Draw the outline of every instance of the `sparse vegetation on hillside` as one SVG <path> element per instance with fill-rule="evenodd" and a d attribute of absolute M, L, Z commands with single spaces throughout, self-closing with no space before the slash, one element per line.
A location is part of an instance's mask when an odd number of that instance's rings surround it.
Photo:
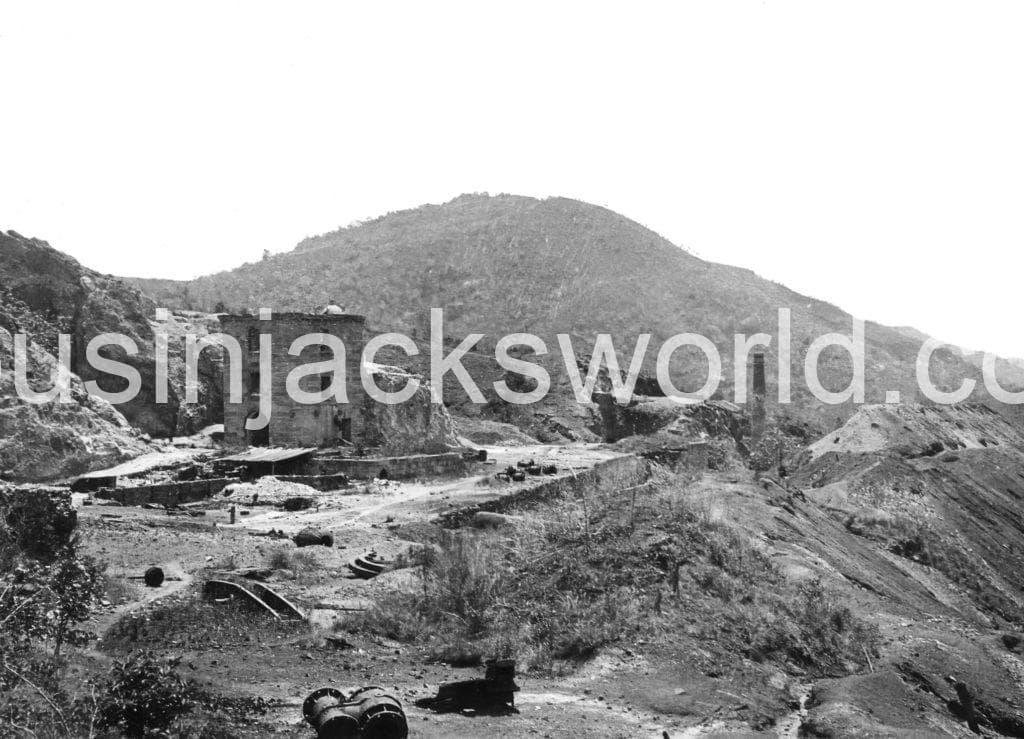
<path fill-rule="evenodd" d="M 365 314 L 371 327 L 410 333 L 426 330 L 430 307 L 445 308 L 447 334 L 454 336 L 481 331 L 490 337 L 525 330 L 548 338 L 559 332 L 581 337 L 577 351 L 598 332 L 612 333 L 623 356 L 628 356 L 639 334 L 652 333 L 652 346 L 679 332 L 699 332 L 718 346 L 723 360 L 722 397 L 732 397 L 733 334 L 777 333 L 778 309 L 787 307 L 792 313 L 792 377 L 800 377 L 807 348 L 813 339 L 830 332 L 851 333 L 851 316 L 831 304 L 801 295 L 743 269 L 701 260 L 637 223 L 604 208 L 565 198 L 536 199 L 522 196 L 474 194 L 387 215 L 304 240 L 293 251 L 273 254 L 231 270 L 184 282 L 142 279 L 134 283 L 167 307 L 209 310 L 225 306 L 242 311 L 268 306 L 278 310 L 312 310 L 335 298 L 352 311 Z M 904 330 L 867 324 L 868 401 L 883 402 L 885 390 L 899 389 L 906 402 L 916 397 L 915 364 L 921 341 Z M 942 350 L 934 356 L 930 376 L 943 389 L 956 389 L 964 376 L 981 380 L 978 367 L 953 350 Z M 672 373 L 679 386 L 693 391 L 704 383 L 707 365 L 699 351 L 678 351 Z M 852 374 L 847 353 L 827 350 L 819 361 L 822 382 L 830 391 L 845 388 Z M 828 429 L 851 412 L 849 406 L 821 408 L 801 382 L 793 382 L 794 402 L 803 409 L 815 406 L 813 415 Z M 773 344 L 766 365 L 772 383 L 777 365 Z"/>
<path fill-rule="evenodd" d="M 383 597 L 374 609 L 347 622 L 345 628 L 423 644 L 443 653 L 469 644 L 488 656 L 513 656 L 534 669 L 551 670 L 559 663 L 589 660 L 602 646 L 642 638 L 656 645 L 667 634 L 684 634 L 758 661 L 774 661 L 821 673 L 840 674 L 863 665 L 877 648 L 878 633 L 815 582 L 790 582 L 743 534 L 688 503 L 682 489 L 671 485 L 630 505 L 621 498 L 563 501 L 560 508 L 541 508 L 527 515 L 509 531 L 484 533 L 460 530 L 444 536 L 437 551 L 428 548 L 419 565 L 420 586 Z"/>
<path fill-rule="evenodd" d="M 846 522 L 846 528 L 858 534 L 869 536 L 883 543 L 892 553 L 918 563 L 938 570 L 957 586 L 965 590 L 978 608 L 987 613 L 994 614 L 1011 623 L 1024 625 L 1024 607 L 995 583 L 995 571 L 985 567 L 984 560 L 968 551 L 959 537 L 941 533 L 928 522 L 904 516 L 879 513 L 874 515 L 856 514 L 849 516 Z"/>

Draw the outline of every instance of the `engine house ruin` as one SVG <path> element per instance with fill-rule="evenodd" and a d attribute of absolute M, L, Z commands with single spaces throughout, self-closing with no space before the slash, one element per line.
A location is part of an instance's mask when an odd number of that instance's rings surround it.
<path fill-rule="evenodd" d="M 365 317 L 344 312 L 331 305 L 323 314 L 277 313 L 268 318 L 246 315 L 226 315 L 221 317 L 222 332 L 235 338 L 242 350 L 242 402 L 231 402 L 230 393 L 231 372 L 223 372 L 225 444 L 232 447 L 261 446 L 345 447 L 362 446 L 365 426 L 363 411 L 367 398 L 360 379 L 360 364 L 364 343 Z M 288 352 L 295 339 L 309 334 L 327 334 L 341 339 L 345 349 L 344 367 L 347 404 L 333 398 L 310 404 L 297 402 L 287 391 L 286 381 L 290 372 L 297 366 L 334 359 L 334 352 L 326 344 L 310 344 L 295 356 Z M 262 379 L 260 364 L 261 342 L 269 344 L 270 367 L 270 421 L 263 429 L 246 430 L 246 420 L 259 417 Z M 299 381 L 300 389 L 312 393 L 328 389 L 331 383 L 331 373 L 307 375 Z"/>

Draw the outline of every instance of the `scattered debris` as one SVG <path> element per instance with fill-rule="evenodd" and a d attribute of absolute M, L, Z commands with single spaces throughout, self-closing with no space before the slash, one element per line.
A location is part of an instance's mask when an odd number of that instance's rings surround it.
<path fill-rule="evenodd" d="M 368 554 L 358 557 L 347 565 L 356 577 L 363 579 L 370 579 L 375 577 L 389 567 L 392 563 L 378 557 L 376 551 L 370 551 Z"/>
<path fill-rule="evenodd" d="M 503 471 L 495 474 L 495 478 L 507 481 L 514 481 L 519 482 L 524 481 L 526 477 L 526 473 L 525 471 L 514 466 L 509 466 Z"/>
<path fill-rule="evenodd" d="M 325 639 L 325 645 L 335 649 L 344 650 L 355 648 L 355 645 L 347 639 L 338 635 L 328 635 Z"/>
<path fill-rule="evenodd" d="M 376 739 L 405 739 L 408 735 L 408 724 L 399 700 L 376 685 L 357 689 L 348 697 L 335 687 L 324 687 L 312 692 L 303 703 L 303 716 L 316 731 L 319 739 L 340 739 L 344 737 L 372 737 Z"/>
<path fill-rule="evenodd" d="M 515 660 L 488 660 L 484 678 L 449 683 L 441 685 L 436 696 L 417 700 L 416 705 L 423 708 L 428 708 L 437 712 L 453 712 L 471 709 L 476 711 L 495 714 L 512 713 L 516 712 L 514 704 L 514 692 L 520 691 L 515 681 Z"/>

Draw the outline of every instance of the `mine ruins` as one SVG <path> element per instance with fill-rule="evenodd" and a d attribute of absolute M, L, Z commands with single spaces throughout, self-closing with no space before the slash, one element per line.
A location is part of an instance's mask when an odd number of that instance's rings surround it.
<path fill-rule="evenodd" d="M 271 312 L 171 310 L 159 317 L 154 303 L 115 279 L 84 271 L 43 242 L 0 233 L 0 256 L 28 285 L 21 296 L 51 295 L 37 268 L 74 277 L 59 290 L 62 312 L 78 319 L 78 348 L 95 327 L 129 326 L 140 341 L 143 393 L 116 407 L 84 392 L 76 363 L 70 405 L 22 403 L 0 374 L 0 554 L 7 564 L 0 583 L 0 665 L 11 669 L 0 687 L 6 725 L 51 724 L 54 736 L 88 736 L 89 715 L 110 735 L 291 737 L 696 736 L 736 732 L 788 738 L 852 726 L 863 735 L 893 735 L 926 724 L 948 736 L 1022 732 L 1020 657 L 1024 642 L 1023 553 L 1024 433 L 1013 415 L 976 401 L 950 406 L 909 403 L 819 409 L 802 397 L 788 409 L 773 399 L 779 364 L 770 348 L 748 356 L 749 401 L 721 392 L 706 400 L 677 403 L 643 367 L 631 398 L 617 396 L 607 366 L 598 370 L 590 403 L 579 402 L 559 362 L 525 354 L 551 371 L 552 390 L 541 403 L 519 408 L 489 393 L 479 405 L 445 383 L 445 404 L 433 403 L 425 360 L 381 351 L 379 364 L 359 364 L 375 303 L 356 300 L 360 315 L 333 304 Z M 334 356 L 316 341 L 292 356 L 295 337 L 326 334 L 346 346 L 343 401 L 333 393 L 335 367 L 305 375 L 298 386 L 318 399 L 299 403 L 286 392 L 293 370 Z M 483 351 L 467 353 L 464 365 L 480 386 L 529 390 L 528 378 L 499 366 Z M 14 328 L 46 324 L 31 308 L 0 293 L 0 351 L 6 368 Z M 161 406 L 147 365 L 157 329 L 170 333 L 170 402 Z M 184 367 L 183 336 L 233 336 L 240 352 L 202 350 L 195 373 Z M 36 383 L 53 369 L 54 336 L 43 334 L 31 353 Z M 364 392 L 363 376 L 388 393 L 421 383 L 407 402 L 387 406 Z M 372 329 L 421 324 L 423 310 L 408 310 Z M 580 352 L 576 369 L 586 375 L 591 357 Z M 463 339 L 445 334 L 446 351 Z"/>

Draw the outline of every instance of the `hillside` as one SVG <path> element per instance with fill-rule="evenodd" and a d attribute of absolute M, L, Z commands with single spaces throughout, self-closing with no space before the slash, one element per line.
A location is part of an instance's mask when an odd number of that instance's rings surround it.
<path fill-rule="evenodd" d="M 624 357 L 641 331 L 653 333 L 648 368 L 662 339 L 690 330 L 710 337 L 723 355 L 722 397 L 732 397 L 732 337 L 734 333 L 776 332 L 777 308 L 792 310 L 792 372 L 795 411 L 828 430 L 852 414 L 852 408 L 818 408 L 801 382 L 805 352 L 812 338 L 828 332 L 850 333 L 851 316 L 833 305 L 799 294 L 746 270 L 701 260 L 644 227 L 607 209 L 564 198 L 538 199 L 508 195 L 464 195 L 449 202 L 399 212 L 302 241 L 293 250 L 191 281 L 137 280 L 133 283 L 163 304 L 176 308 L 248 310 L 263 306 L 281 310 L 310 310 L 332 298 L 366 316 L 372 328 L 424 334 L 429 307 L 445 307 L 449 336 L 483 331 L 491 337 L 516 330 L 548 337 L 560 331 L 578 336 L 577 351 L 598 332 L 611 332 Z M 919 401 L 914 371 L 920 340 L 906 331 L 871 323 L 867 324 L 867 402 L 883 402 L 886 390 L 899 390 L 904 402 Z M 980 379 L 980 367 L 957 349 L 941 350 L 933 356 L 932 378 L 941 389 L 954 389 L 965 376 Z M 685 390 L 701 386 L 707 365 L 700 355 L 681 353 L 672 370 Z M 826 389 L 846 386 L 850 371 L 846 353 L 826 354 L 821 358 L 821 376 Z M 769 381 L 775 380 L 777 359 L 769 351 Z"/>
<path fill-rule="evenodd" d="M 107 332 L 119 333 L 132 339 L 138 348 L 138 354 L 126 357 L 119 349 L 117 358 L 135 367 L 142 377 L 142 388 L 137 398 L 117 406 L 117 410 L 136 427 L 152 435 L 187 434 L 217 420 L 220 415 L 219 359 L 206 352 L 199 358 L 200 402 L 189 407 L 184 402 L 183 333 L 206 333 L 203 321 L 186 316 L 170 317 L 163 327 L 172 338 L 169 342 L 169 403 L 157 404 L 155 398 L 154 332 L 159 325 L 156 321 L 156 303 L 120 279 L 93 271 L 40 239 L 25 237 L 13 231 L 0 233 L 0 308 L 13 316 L 8 321 L 8 330 L 25 332 L 46 351 L 55 353 L 58 332 L 71 335 L 71 370 L 85 380 L 96 380 L 105 388 L 112 391 L 121 389 L 85 361 L 87 343 L 97 335 Z"/>
<path fill-rule="evenodd" d="M 34 404 L 18 397 L 12 372 L 14 348 L 13 333 L 24 333 L 35 336 L 44 323 L 23 304 L 0 291 L 0 366 L 4 371 L 0 376 L 0 480 L 44 480 L 67 476 L 119 462 L 147 451 L 148 447 L 138 431 L 130 426 L 127 420 L 107 402 L 87 393 L 80 378 L 73 375 L 70 382 L 71 402 L 61 403 L 56 401 Z M 27 344 L 27 379 L 34 390 L 43 391 L 50 387 L 56 359 L 44 346 L 52 336 L 40 331 L 40 342 L 30 339 Z"/>

